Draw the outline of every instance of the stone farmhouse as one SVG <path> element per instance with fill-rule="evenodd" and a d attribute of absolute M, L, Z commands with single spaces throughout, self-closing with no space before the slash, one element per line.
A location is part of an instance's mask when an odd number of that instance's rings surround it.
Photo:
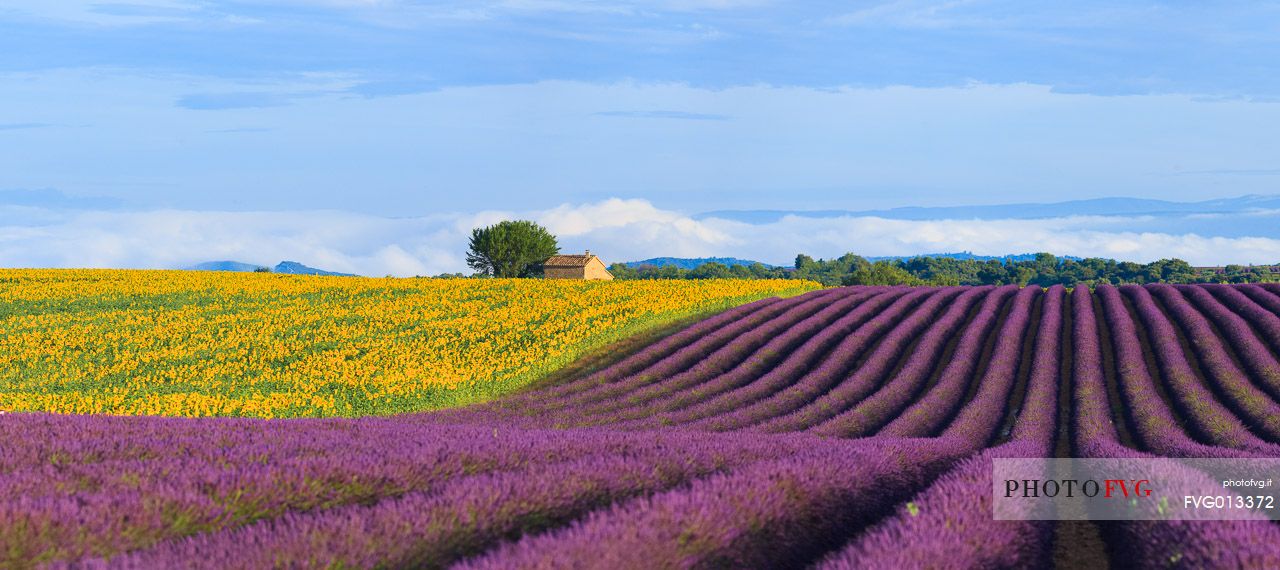
<path fill-rule="evenodd" d="M 610 280 L 614 278 L 600 259 L 588 250 L 582 255 L 554 255 L 544 263 L 544 277 L 561 279 L 596 280 Z"/>

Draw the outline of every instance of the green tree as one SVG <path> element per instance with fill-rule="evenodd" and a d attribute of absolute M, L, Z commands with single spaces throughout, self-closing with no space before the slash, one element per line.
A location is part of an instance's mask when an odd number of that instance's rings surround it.
<path fill-rule="evenodd" d="M 473 229 L 466 258 L 468 265 L 482 275 L 505 278 L 539 276 L 546 260 L 559 252 L 556 238 L 543 227 L 531 221 L 519 220 L 515 221 L 504 221 L 492 226 Z"/>
<path fill-rule="evenodd" d="M 735 276 L 728 266 L 714 262 L 708 262 L 700 265 L 688 273 L 688 278 L 699 279 L 704 279 L 729 278 Z"/>
<path fill-rule="evenodd" d="M 857 270 L 844 277 L 842 285 L 925 285 L 924 281 L 916 277 L 904 269 L 889 261 L 880 261 Z"/>
<path fill-rule="evenodd" d="M 635 279 L 639 278 L 639 271 L 623 263 L 613 263 L 608 267 L 608 271 L 613 275 L 615 279 L 622 280 Z"/>
<path fill-rule="evenodd" d="M 1004 264 L 999 260 L 992 259 L 982 262 L 976 273 L 979 282 L 983 284 L 1001 285 L 1008 284 L 1008 271 Z M 972 263 L 980 263 L 976 261 Z"/>

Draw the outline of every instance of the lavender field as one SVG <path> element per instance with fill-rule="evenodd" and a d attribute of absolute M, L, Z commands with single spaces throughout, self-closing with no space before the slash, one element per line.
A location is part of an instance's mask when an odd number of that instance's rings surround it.
<path fill-rule="evenodd" d="M 694 324 L 602 368 L 480 405 L 424 414 L 348 419 L 255 420 L 0 414 L 0 568 L 950 568 L 1133 567 L 1280 567 L 1280 527 L 1270 522 L 1110 522 L 995 521 L 992 516 L 992 459 L 1006 457 L 1280 457 L 1280 286 L 1151 285 L 1073 289 L 1026 287 L 848 287 L 753 302 Z"/>

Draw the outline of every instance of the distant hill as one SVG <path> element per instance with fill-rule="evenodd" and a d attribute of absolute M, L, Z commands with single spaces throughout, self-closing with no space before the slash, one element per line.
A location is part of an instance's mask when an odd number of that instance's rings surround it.
<path fill-rule="evenodd" d="M 274 273 L 301 275 L 344 276 L 356 276 L 353 274 L 334 272 L 310 267 L 295 261 L 283 261 L 270 269 Z M 200 263 L 187 269 L 193 270 L 214 271 L 251 272 L 265 266 L 234 261 L 213 261 Z"/>
<path fill-rule="evenodd" d="M 767 267 L 776 267 L 776 266 L 756 261 L 730 257 L 685 258 L 659 257 L 637 261 L 625 262 L 624 265 L 634 268 L 642 266 L 649 266 L 662 267 L 673 266 L 683 269 L 691 270 L 707 263 L 717 263 L 728 266 L 743 265 L 749 266 L 758 263 Z"/>
<path fill-rule="evenodd" d="M 1076 216 L 1184 216 L 1188 214 L 1236 214 L 1280 209 L 1280 195 L 1248 195 L 1240 197 L 1193 202 L 1177 202 L 1161 200 L 1129 198 L 1105 198 L 1049 203 L 1030 203 L 968 206 L 920 207 L 906 207 L 877 210 L 725 210 L 705 212 L 695 215 L 696 219 L 717 218 L 755 224 L 774 223 L 788 216 L 808 218 L 871 217 L 905 220 L 977 219 L 1037 219 Z"/>
<path fill-rule="evenodd" d="M 211 261 L 197 264 L 186 269 L 192 270 L 207 271 L 251 272 L 263 266 L 235 261 Z"/>
<path fill-rule="evenodd" d="M 342 276 L 355 276 L 354 274 L 335 272 L 309 267 L 300 263 L 292 261 L 282 261 L 273 268 L 274 273 L 305 275 Z"/>

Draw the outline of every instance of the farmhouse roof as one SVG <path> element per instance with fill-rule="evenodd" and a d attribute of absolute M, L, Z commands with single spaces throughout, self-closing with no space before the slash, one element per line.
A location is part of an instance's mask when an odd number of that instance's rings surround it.
<path fill-rule="evenodd" d="M 597 257 L 588 251 L 583 255 L 556 255 L 549 258 L 544 264 L 545 267 L 583 267 L 589 264 L 592 259 Z"/>

